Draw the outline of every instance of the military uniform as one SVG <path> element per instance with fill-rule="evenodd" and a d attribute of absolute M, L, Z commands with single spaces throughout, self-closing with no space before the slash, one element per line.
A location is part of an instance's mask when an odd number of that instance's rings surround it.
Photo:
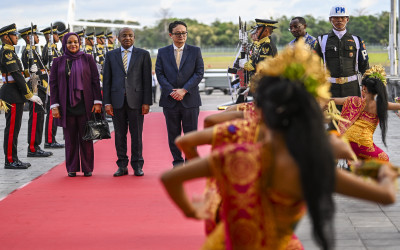
<path fill-rule="evenodd" d="M 97 43 L 95 46 L 97 46 L 97 57 L 98 57 L 96 62 L 103 66 L 104 63 L 106 50 L 105 49 L 105 45 L 99 43 L 99 39 L 105 39 L 104 32 L 101 32 L 97 34 L 96 33 Z"/>
<path fill-rule="evenodd" d="M 50 44 L 49 40 L 44 47 L 42 51 L 42 57 L 44 65 L 48 67 L 49 70 L 51 67 L 51 65 L 49 65 L 49 46 L 51 46 L 51 48 L 53 59 L 61 56 L 61 54 L 58 49 L 56 43 Z M 40 31 L 41 32 L 45 35 L 47 34 L 51 35 L 51 28 L 49 27 Z M 57 26 L 53 26 L 53 34 L 57 34 L 58 36 Z M 50 64 L 52 63 L 51 61 Z"/>
<path fill-rule="evenodd" d="M 86 39 L 85 47 L 85 51 L 87 54 L 91 54 L 93 57 L 93 40 L 94 32 L 91 33 L 87 34 L 86 33 L 85 41 Z"/>
<path fill-rule="evenodd" d="M 349 16 L 348 9 L 343 5 L 333 5 L 330 11 L 329 18 L 333 28 L 329 33 L 317 37 L 317 43 L 314 49 L 323 60 L 325 66 L 329 71 L 331 75 L 330 79 L 331 85 L 331 91 L 332 97 L 361 96 L 360 85 L 361 75 L 358 73 L 364 74 L 369 67 L 368 56 L 364 41 L 358 36 L 352 35 L 346 30 L 346 26 L 349 20 Z M 342 106 L 338 106 L 338 109 L 341 110 Z"/>
<path fill-rule="evenodd" d="M 106 52 L 108 52 L 114 49 L 114 42 L 110 43 L 110 40 L 108 39 L 113 38 L 113 33 L 111 32 L 109 32 L 105 35 L 107 40 L 106 45 L 107 45 L 106 48 Z"/>
<path fill-rule="evenodd" d="M 45 143 L 44 148 L 63 148 L 64 146 L 63 144 L 59 144 L 55 139 L 57 131 L 57 126 L 54 125 L 53 117 L 52 112 L 50 108 L 51 104 L 49 100 L 46 105 L 46 109 L 47 113 L 45 123 Z M 51 46 L 52 55 L 52 59 L 62 56 L 58 49 L 56 43 L 50 44 L 49 40 L 44 47 L 42 51 L 42 59 L 44 64 L 50 72 L 52 62 L 49 59 L 49 46 Z M 48 27 L 40 31 L 45 35 L 47 34 L 51 35 L 51 30 L 53 33 L 58 35 L 57 26 L 52 26 L 54 27 Z"/>
<path fill-rule="evenodd" d="M 318 37 L 317 43 L 314 50 L 320 55 L 323 60 L 326 67 L 329 71 L 331 75 L 330 81 L 332 82 L 331 89 L 332 97 L 361 96 L 358 78 L 358 71 L 362 74 L 369 68 L 368 56 L 364 42 L 360 37 L 351 35 L 349 32 L 346 32 L 341 39 L 332 31 L 327 34 Z"/>
<path fill-rule="evenodd" d="M 261 61 L 268 57 L 272 57 L 276 55 L 277 53 L 277 49 L 275 45 L 270 39 L 271 38 L 267 36 L 258 40 L 257 42 L 254 42 L 252 49 L 251 55 L 249 61 L 245 63 L 244 69 L 248 71 L 251 75 L 255 73 L 256 71 L 256 65 Z M 273 26 L 278 22 L 276 21 L 261 19 L 255 19 L 256 21 L 256 26 L 253 28 L 260 28 L 265 29 L 266 27 L 270 27 L 274 29 L 277 27 Z M 260 34 L 262 34 L 264 30 L 262 30 Z"/>
<path fill-rule="evenodd" d="M 77 31 L 76 33 L 79 37 L 81 43 L 80 45 L 80 49 L 81 51 L 85 51 L 85 30 L 80 30 L 82 31 Z"/>
<path fill-rule="evenodd" d="M 70 28 L 66 29 L 62 31 L 58 32 L 58 35 L 61 42 L 62 42 L 64 35 L 70 32 L 69 29 Z M 61 51 L 60 51 L 63 56 L 64 54 L 63 47 L 62 49 L 61 47 Z"/>
<path fill-rule="evenodd" d="M 46 100 L 47 91 L 48 85 L 48 74 L 43 63 L 41 58 L 37 51 L 35 46 L 32 46 L 32 54 L 33 60 L 30 60 L 29 54 L 31 50 L 31 45 L 27 44 L 24 50 L 23 50 L 21 59 L 25 69 L 24 71 L 25 77 L 29 79 L 28 85 L 33 94 L 37 94 L 43 101 Z M 45 112 L 44 107 L 33 102 L 29 102 L 29 107 L 28 132 L 28 157 L 47 157 L 52 155 L 52 153 L 41 150 L 40 145 L 42 141 L 43 133 L 44 122 Z M 30 35 L 32 30 L 34 34 L 38 34 L 37 33 L 35 24 L 33 27 L 29 27 L 19 30 L 19 32 L 22 37 Z M 36 77 L 36 75 L 38 79 L 37 92 L 33 90 L 32 81 L 32 77 Z M 33 74 L 29 70 L 33 65 L 37 66 L 38 71 Z"/>
<path fill-rule="evenodd" d="M 0 71 L 2 72 L 3 84 L 0 90 L 0 99 L 8 104 L 6 104 L 9 109 L 5 114 L 6 122 L 6 126 L 4 130 L 4 142 L 3 146 L 5 158 L 5 169 L 25 169 L 29 167 L 30 163 L 23 163 L 18 159 L 17 152 L 18 137 L 21 125 L 24 103 L 33 96 L 26 83 L 22 65 L 15 51 L 14 45 L 4 44 L 0 51 Z M 16 26 L 15 24 L 11 24 L 0 29 L 0 37 L 4 36 L 17 35 Z"/>

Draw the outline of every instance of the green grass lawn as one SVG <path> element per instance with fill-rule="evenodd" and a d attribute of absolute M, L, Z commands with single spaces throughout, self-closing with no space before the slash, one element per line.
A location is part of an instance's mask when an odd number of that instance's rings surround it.
<path fill-rule="evenodd" d="M 203 57 L 205 69 L 225 69 L 232 66 L 234 61 L 235 57 L 234 55 L 228 56 L 223 55 L 219 56 L 212 56 L 208 57 L 208 56 Z M 370 53 L 369 56 L 369 63 L 371 66 L 377 64 L 381 64 L 386 67 L 390 66 L 390 62 L 388 58 L 388 54 L 386 53 Z M 153 68 L 154 70 L 155 59 L 157 58 L 152 58 Z"/>
<path fill-rule="evenodd" d="M 370 66 L 378 64 L 382 64 L 382 66 L 384 66 L 389 67 L 390 65 L 389 56 L 388 58 L 388 53 L 370 53 L 369 56 L 369 62 Z"/>

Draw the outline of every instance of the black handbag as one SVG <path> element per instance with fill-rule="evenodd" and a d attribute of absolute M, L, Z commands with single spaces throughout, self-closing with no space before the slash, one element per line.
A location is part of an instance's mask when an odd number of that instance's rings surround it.
<path fill-rule="evenodd" d="M 109 126 L 107 121 L 102 118 L 101 114 L 99 114 L 100 116 L 101 117 L 96 119 L 96 115 L 97 114 L 93 113 L 93 120 L 91 120 L 87 121 L 85 130 L 85 134 L 82 139 L 87 141 L 90 140 L 95 140 L 110 139 L 111 137 Z"/>

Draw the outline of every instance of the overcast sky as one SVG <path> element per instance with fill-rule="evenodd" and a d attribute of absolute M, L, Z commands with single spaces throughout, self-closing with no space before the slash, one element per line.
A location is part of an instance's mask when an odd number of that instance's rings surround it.
<path fill-rule="evenodd" d="M 172 17 L 196 19 L 203 23 L 209 24 L 216 20 L 238 22 L 238 17 L 241 16 L 243 20 L 252 20 L 255 18 L 262 18 L 279 17 L 283 15 L 289 16 L 302 16 L 310 14 L 317 18 L 328 18 L 330 8 L 335 4 L 341 3 L 347 6 L 352 16 L 362 9 L 364 14 L 376 14 L 382 11 L 390 11 L 390 0 L 341 0 L 337 1 L 331 0 L 318 1 L 304 0 L 197 0 L 190 1 L 185 0 L 76 0 L 76 4 L 75 19 L 97 19 L 101 18 L 113 20 L 118 19 L 138 21 L 143 26 L 154 26 L 161 17 L 160 12 L 162 8 L 168 9 Z M 8 0 L 7 3 L 2 5 L 1 10 L 0 27 L 16 22 L 18 29 L 28 26 L 32 22 L 42 28 L 49 26 L 51 22 L 60 21 L 66 22 L 68 10 L 69 0 L 37 0 L 33 1 L 21 0 Z"/>

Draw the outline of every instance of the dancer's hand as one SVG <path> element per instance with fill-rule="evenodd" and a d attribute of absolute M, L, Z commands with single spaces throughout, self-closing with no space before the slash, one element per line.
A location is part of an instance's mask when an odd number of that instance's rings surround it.
<path fill-rule="evenodd" d="M 210 215 L 209 210 L 211 202 L 211 197 L 214 195 L 210 192 L 208 192 L 204 194 L 206 195 L 197 195 L 192 197 L 192 201 L 191 203 L 194 209 L 192 213 L 186 215 L 189 217 L 200 220 L 203 220 L 211 218 L 211 213 Z"/>
<path fill-rule="evenodd" d="M 398 176 L 396 172 L 388 165 L 387 164 L 383 164 L 380 168 L 378 174 L 378 181 L 380 182 L 386 179 L 387 179 L 393 182 L 394 181 L 396 180 Z"/>

